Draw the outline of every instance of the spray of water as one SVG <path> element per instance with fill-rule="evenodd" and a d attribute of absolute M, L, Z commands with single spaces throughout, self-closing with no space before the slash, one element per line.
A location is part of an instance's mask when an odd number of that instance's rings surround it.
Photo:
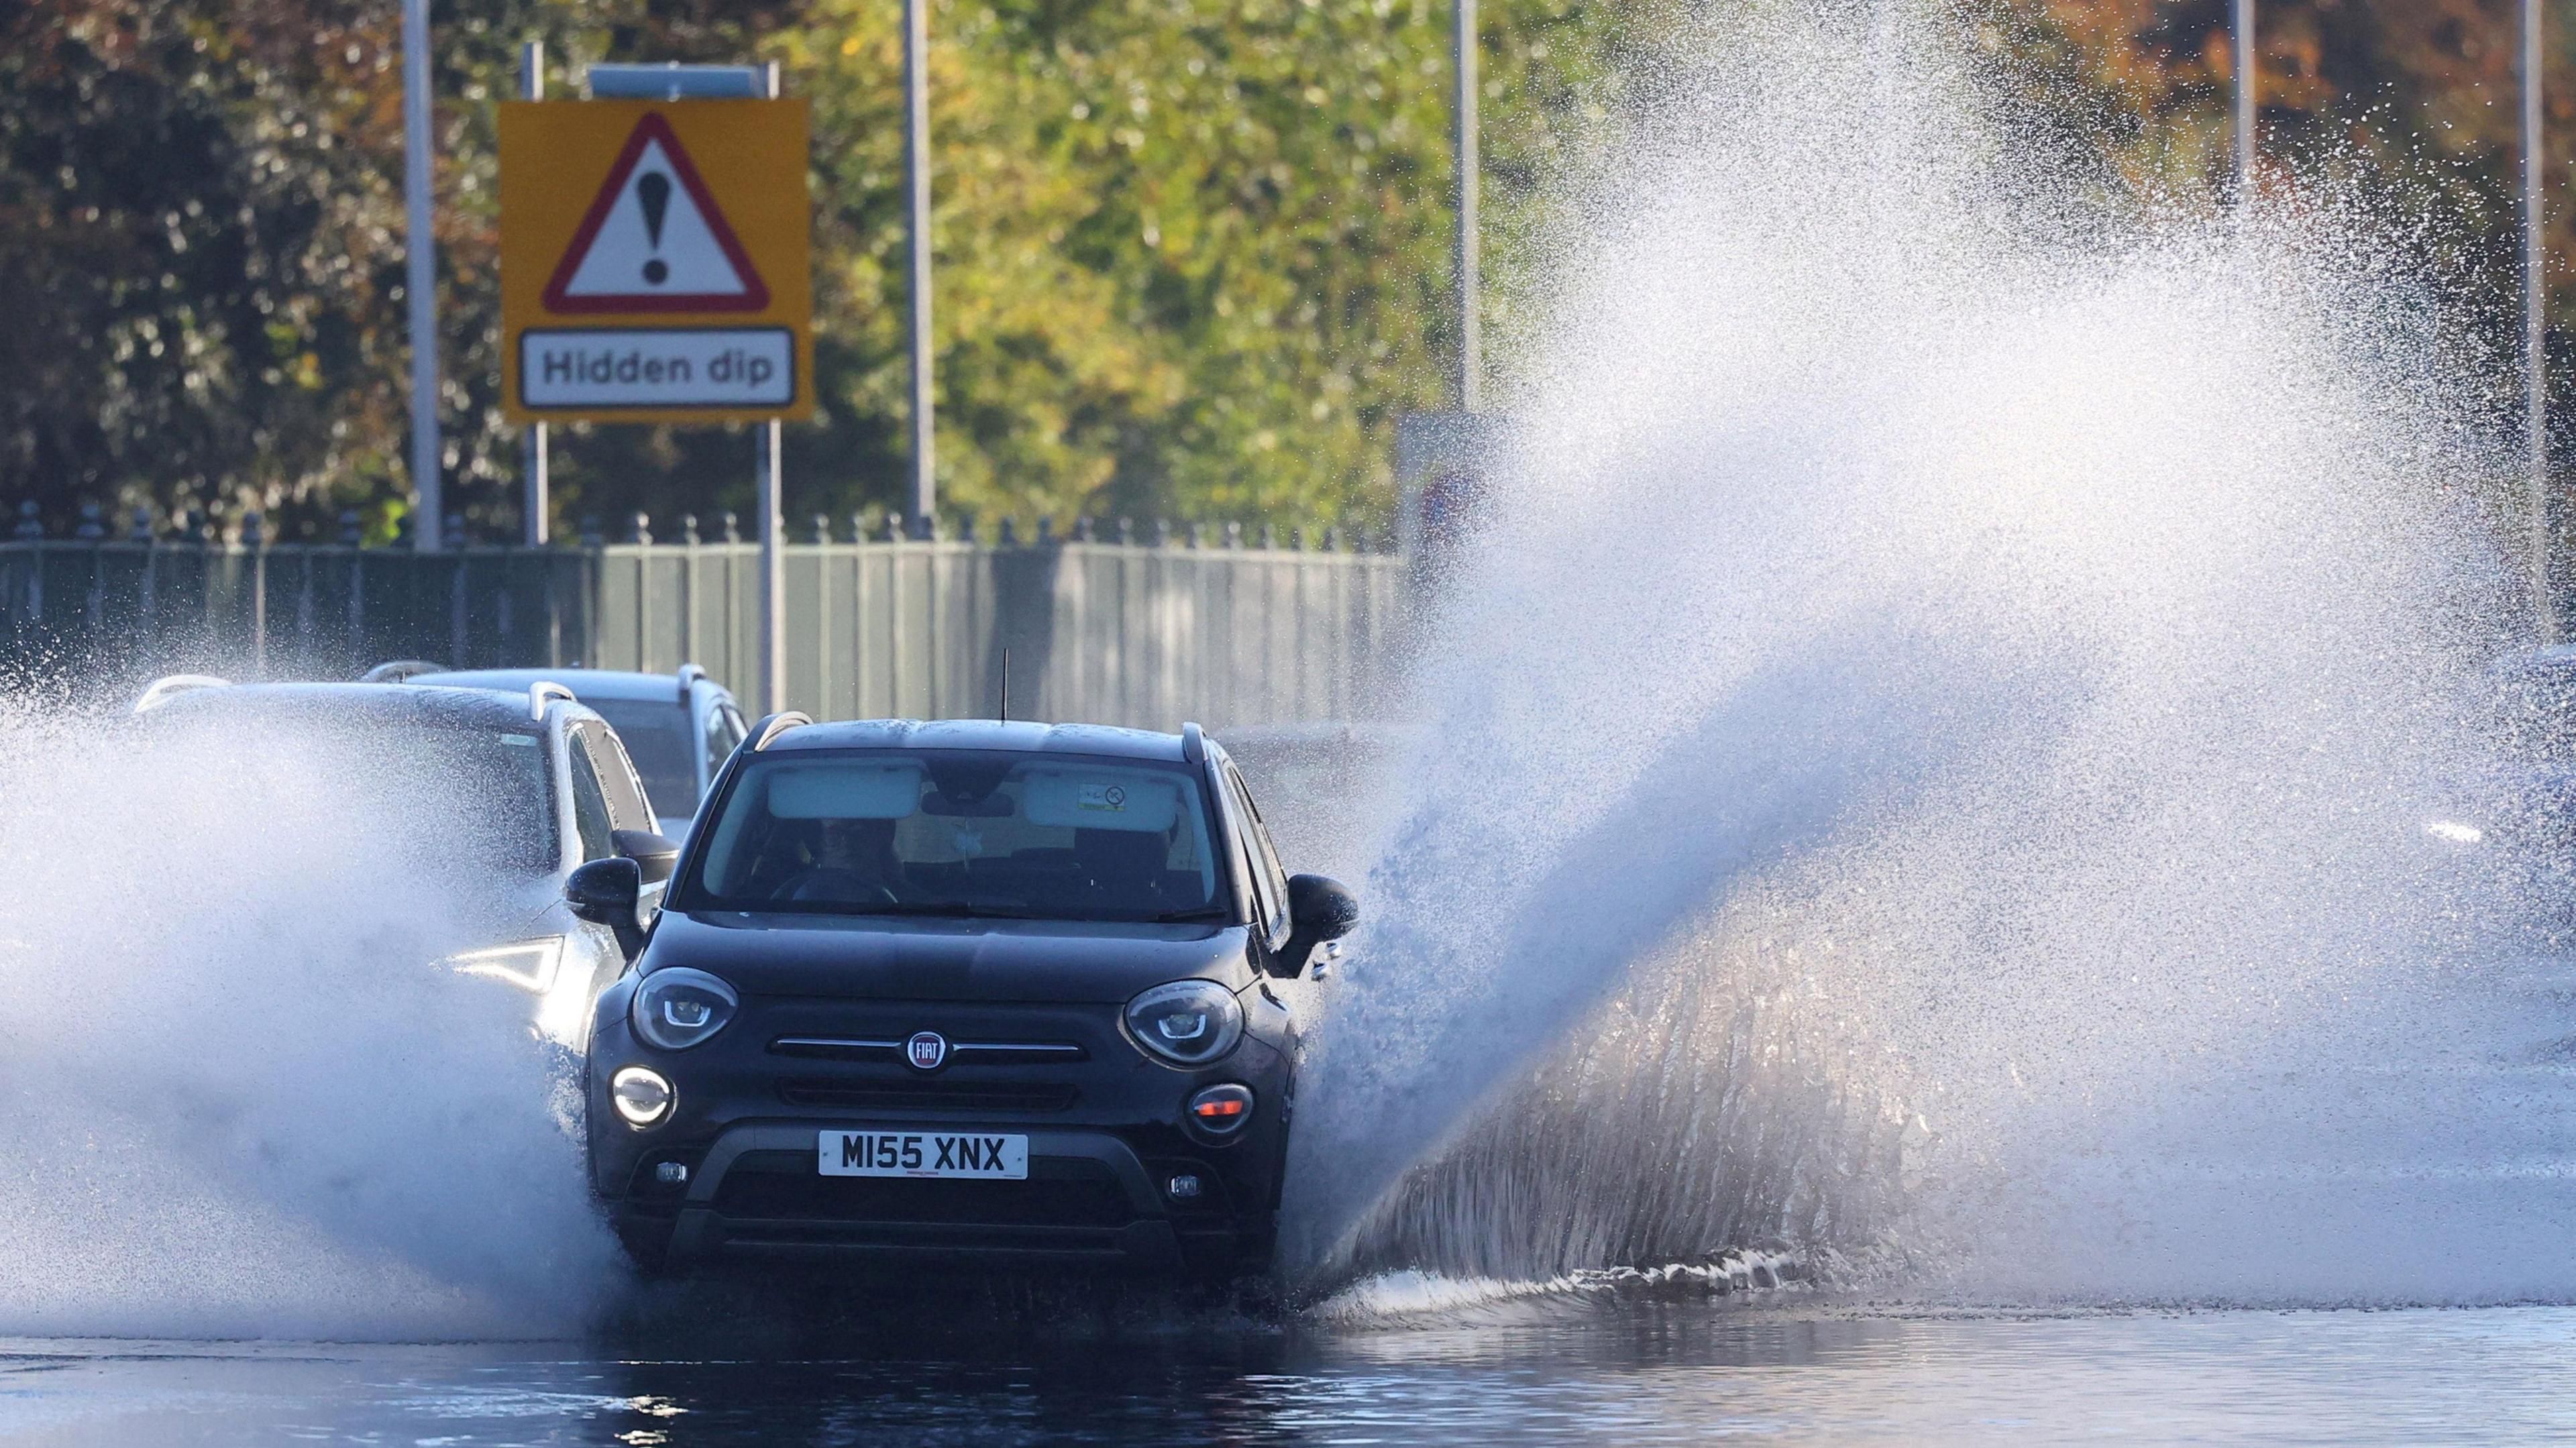
<path fill-rule="evenodd" d="M 552 1334 L 574 1326 L 621 1275 L 581 1184 L 577 1140 L 565 1129 L 562 1068 L 532 1036 L 530 995 L 432 964 L 446 953 L 528 935 L 530 904 L 496 891 L 470 812 L 402 740 L 288 728 L 251 737 L 157 730 L 27 709 L 0 718 L 0 971 L 0 1109 L 9 1119 L 9 1167 L 0 1189 L 0 1333 L 382 1337 Z"/>
<path fill-rule="evenodd" d="M 2576 1291 L 2566 1193 L 2356 1184 L 2393 1162 L 2444 1171 L 2423 1020 L 2478 1021 L 2452 894 L 2421 833 L 2462 742 L 2452 700 L 2503 640 L 2498 576 L 2469 485 L 2498 473 L 2482 442 L 2480 358 L 2357 210 L 2314 201 L 2234 217 L 2106 201 L 2098 176 L 2031 152 L 1942 22 L 1886 24 L 1803 6 L 1772 8 L 1697 52 L 1563 236 L 1560 325 L 1520 398 L 1526 432 L 1430 633 L 1415 702 L 1430 729 L 1311 1078 L 1292 1223 L 1314 1277 L 1405 1267 L 1513 1278 L 1691 1257 L 1777 1238 L 1897 1265 L 1909 1290 L 2045 1296 L 2451 1299 Z M 2509 1033 L 2464 1047 L 2468 1078 L 2510 1058 Z M 2466 1086 L 2440 1099 L 2473 1115 L 2511 1108 Z"/>

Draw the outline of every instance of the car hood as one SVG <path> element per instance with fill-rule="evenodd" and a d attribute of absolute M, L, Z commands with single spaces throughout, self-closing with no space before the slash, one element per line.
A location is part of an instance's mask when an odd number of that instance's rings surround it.
<path fill-rule="evenodd" d="M 682 965 L 714 972 L 746 994 L 870 999 L 1121 1003 L 1149 986 L 1186 977 L 1209 977 L 1237 990 L 1251 983 L 1244 926 L 1176 925 L 707 912 L 662 916 L 643 962 L 647 971 Z"/>

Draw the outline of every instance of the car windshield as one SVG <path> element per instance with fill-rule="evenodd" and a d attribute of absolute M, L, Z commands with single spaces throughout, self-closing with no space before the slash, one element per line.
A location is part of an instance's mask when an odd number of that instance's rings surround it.
<path fill-rule="evenodd" d="M 694 758 L 700 744 L 690 710 L 676 701 L 585 699 L 584 703 L 601 715 L 619 735 L 656 808 L 675 814 L 693 813 L 700 797 Z"/>
<path fill-rule="evenodd" d="M 1210 812 L 1197 770 L 1158 761 L 985 750 L 800 750 L 754 758 L 729 788 L 676 908 L 1109 921 L 1173 921 L 1229 918 L 1210 830 Z"/>
<path fill-rule="evenodd" d="M 555 869 L 557 841 L 546 741 L 536 729 L 495 728 L 476 720 L 437 717 L 427 709 L 368 709 L 336 699 L 280 700 L 225 689 L 182 697 L 141 720 L 148 734 L 211 767 L 225 767 L 247 740 L 322 756 L 334 764 L 318 771 L 349 810 L 404 821 L 430 853 L 483 861 L 507 870 L 541 873 Z"/>

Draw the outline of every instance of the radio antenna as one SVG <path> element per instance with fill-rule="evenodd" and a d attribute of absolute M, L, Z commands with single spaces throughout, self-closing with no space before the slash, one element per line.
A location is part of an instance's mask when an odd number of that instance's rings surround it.
<path fill-rule="evenodd" d="M 1011 650 L 1006 645 L 1002 661 L 1000 712 L 999 717 L 1001 722 L 1007 722 L 1009 715 L 1009 697 L 1008 692 Z"/>

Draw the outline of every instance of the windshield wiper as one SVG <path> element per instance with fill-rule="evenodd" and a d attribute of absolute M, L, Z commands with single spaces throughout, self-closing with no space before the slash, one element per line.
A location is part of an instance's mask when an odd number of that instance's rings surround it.
<path fill-rule="evenodd" d="M 863 917 L 915 917 L 932 918 L 1091 921 L 1149 923 L 1186 923 L 1224 920 L 1228 913 L 1221 907 L 1202 907 L 1145 915 L 1089 916 L 1077 914 L 1044 914 L 1030 910 L 965 901 L 937 901 L 933 902 L 891 902 L 862 906 L 839 906 L 819 913 Z"/>

